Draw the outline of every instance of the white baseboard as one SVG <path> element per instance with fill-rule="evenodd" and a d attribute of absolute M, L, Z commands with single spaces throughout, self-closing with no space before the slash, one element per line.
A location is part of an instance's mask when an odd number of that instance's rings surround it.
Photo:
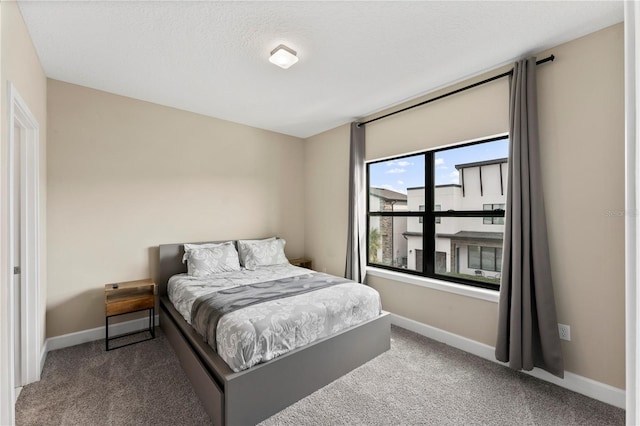
<path fill-rule="evenodd" d="M 67 334 L 46 339 L 44 347 L 45 351 L 42 361 L 43 365 L 47 352 L 98 340 L 105 338 L 105 326 Z M 147 317 L 114 324 L 109 326 L 110 335 L 115 336 L 121 334 L 133 332 L 139 330 L 144 330 L 148 325 L 148 318 Z M 156 315 L 154 320 L 156 327 L 159 323 L 159 315 Z"/>
<path fill-rule="evenodd" d="M 535 368 L 531 371 L 522 371 L 525 373 L 540 379 L 620 408 L 625 408 L 626 391 L 570 372 L 565 372 L 565 378 L 561 379 L 539 368 Z M 391 313 L 391 323 L 398 326 L 488 360 L 504 365 L 507 365 L 495 359 L 495 348 L 491 346 L 419 322 L 396 314 Z M 46 339 L 42 352 L 41 363 L 41 368 L 43 367 L 48 351 L 60 349 L 105 338 L 105 327 L 99 327 L 91 329 Z M 114 335 L 126 333 L 144 329 L 147 324 L 148 318 L 142 318 L 116 324 L 110 326 L 110 333 Z M 159 316 L 156 314 L 155 321 L 156 327 L 159 323 Z"/>
<path fill-rule="evenodd" d="M 45 363 L 48 352 L 48 339 L 45 339 L 41 352 L 40 369 L 39 377 L 41 377 L 41 376 Z"/>
<path fill-rule="evenodd" d="M 531 371 L 522 372 L 540 379 L 620 408 L 625 408 L 626 396 L 624 390 L 606 384 L 569 372 L 565 372 L 565 378 L 561 379 L 539 368 L 535 368 Z M 395 325 L 440 342 L 480 357 L 506 366 L 506 364 L 496 360 L 495 355 L 495 348 L 485 344 L 442 330 L 396 314 L 391 313 L 391 323 Z"/>

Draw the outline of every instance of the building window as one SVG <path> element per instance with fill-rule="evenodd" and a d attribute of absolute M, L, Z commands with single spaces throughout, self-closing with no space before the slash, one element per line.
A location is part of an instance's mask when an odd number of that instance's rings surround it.
<path fill-rule="evenodd" d="M 504 217 L 484 217 L 483 220 L 483 224 L 493 224 L 504 225 Z M 505 204 L 483 204 L 483 210 L 489 211 L 502 210 L 504 211 L 505 207 Z"/>
<path fill-rule="evenodd" d="M 367 212 L 368 228 L 368 265 L 427 277 L 498 290 L 504 229 L 504 207 L 509 137 L 504 136 L 395 158 L 369 162 L 367 166 L 368 204 Z M 490 228 L 483 227 L 484 223 L 496 226 Z M 448 218 L 443 224 L 442 217 Z"/>
<path fill-rule="evenodd" d="M 497 272 L 501 272 L 502 248 L 495 247 L 473 246 L 468 246 L 468 267 L 471 269 Z"/>

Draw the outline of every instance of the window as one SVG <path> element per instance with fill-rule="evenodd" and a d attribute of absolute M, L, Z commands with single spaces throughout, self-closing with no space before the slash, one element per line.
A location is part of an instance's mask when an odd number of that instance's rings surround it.
<path fill-rule="evenodd" d="M 468 268 L 478 270 L 500 272 L 501 270 L 502 248 L 495 247 L 473 246 L 468 246 Z"/>
<path fill-rule="evenodd" d="M 483 217 L 483 224 L 495 224 L 504 225 L 504 217 Z M 500 210 L 505 210 L 505 204 L 483 204 L 483 210 L 489 211 Z"/>
<path fill-rule="evenodd" d="M 435 269 L 436 273 L 445 273 L 446 271 L 446 252 L 444 252 L 436 251 L 436 260 Z"/>
<path fill-rule="evenodd" d="M 480 141 L 383 160 L 368 162 L 367 167 L 368 202 L 367 215 L 368 265 L 475 286 L 493 289 L 499 289 L 504 229 L 504 209 L 508 147 L 507 135 Z M 487 228 L 484 224 L 494 225 Z"/>

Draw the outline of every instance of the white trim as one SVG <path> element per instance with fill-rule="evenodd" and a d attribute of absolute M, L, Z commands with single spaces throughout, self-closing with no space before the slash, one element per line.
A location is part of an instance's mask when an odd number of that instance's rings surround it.
<path fill-rule="evenodd" d="M 40 359 L 40 373 L 42 373 L 46 360 L 48 352 L 48 340 L 45 340 L 44 345 L 43 343 Z"/>
<path fill-rule="evenodd" d="M 105 326 L 95 328 L 67 334 L 46 339 L 47 351 L 51 351 L 81 344 L 98 340 L 105 338 Z M 110 324 L 109 329 L 111 335 L 115 336 L 121 334 L 137 331 L 143 331 L 148 325 L 148 317 L 128 321 L 115 324 Z M 154 322 L 156 326 L 159 324 L 159 315 L 155 315 Z"/>
<path fill-rule="evenodd" d="M 499 291 L 486 289 L 439 280 L 431 278 L 416 276 L 399 272 L 367 266 L 367 275 L 383 278 L 404 283 L 428 288 L 464 296 L 487 301 L 495 303 L 499 302 Z"/>
<path fill-rule="evenodd" d="M 14 356 L 13 339 L 14 316 L 13 307 L 13 286 L 9 285 L 12 281 L 7 281 L 7 274 L 1 274 L 0 279 L 0 424 L 14 424 L 14 406 L 15 402 L 14 385 Z M 9 257 L 8 235 L 9 221 L 3 219 L 0 223 L 0 232 L 1 242 L 0 251 L 2 255 L 0 259 L 0 271 L 8 271 L 10 262 Z M 7 210 L 9 191 L 7 176 L 7 171 L 0 180 L 2 186 L 0 204 L 3 216 Z M 0 169 L 8 168 L 8 144 L 5 144 L 0 133 L 0 145 L 2 162 Z"/>
<path fill-rule="evenodd" d="M 636 30 L 640 20 L 640 8 L 636 2 L 625 0 L 624 19 L 625 95 L 625 208 L 627 213 L 625 219 L 625 305 L 626 315 L 625 319 L 626 341 L 626 383 L 627 387 L 626 404 L 626 425 L 640 425 L 640 374 L 638 370 L 640 363 L 640 316 L 637 311 L 640 304 L 640 292 L 637 285 L 640 280 L 640 271 L 638 267 L 640 260 L 640 217 L 639 213 L 640 189 L 640 134 L 637 127 L 640 120 L 640 98 L 638 94 L 640 83 L 640 33 Z"/>
<path fill-rule="evenodd" d="M 14 126 L 18 126 L 25 135 L 21 144 L 21 178 L 22 222 L 21 237 L 22 241 L 21 318 L 21 386 L 40 379 L 40 367 L 42 335 L 41 331 L 40 294 L 40 257 L 39 240 L 40 236 L 39 193 L 39 159 L 40 153 L 39 124 L 12 83 L 7 81 L 8 126 L 6 140 L 2 149 L 4 170 L 1 205 L 3 214 L 7 218 L 1 222 L 2 268 L 4 273 L 0 278 L 0 323 L 4 324 L 0 338 L 0 363 L 0 424 L 12 424 L 15 420 L 15 367 L 14 352 L 15 340 L 14 279 L 13 274 L 15 233 L 13 228 L 14 212 Z"/>
<path fill-rule="evenodd" d="M 24 133 L 24 143 L 20 145 L 21 153 L 21 213 L 21 261 L 21 316 L 20 320 L 21 328 L 21 386 L 40 380 L 39 359 L 41 351 L 41 342 L 39 306 L 40 283 L 39 214 L 39 125 L 13 84 L 8 81 L 9 119 L 9 171 L 10 175 L 9 186 L 13 187 L 13 171 L 14 123 L 18 124 Z M 11 265 L 15 265 L 13 258 L 13 242 L 18 236 L 14 235 L 13 227 L 9 228 L 9 278 L 11 283 L 13 278 Z M 13 201 L 10 197 L 9 208 L 9 224 L 13 219 Z"/>
<path fill-rule="evenodd" d="M 565 372 L 565 378 L 561 379 L 535 367 L 533 371 L 522 371 L 527 374 L 540 379 L 620 408 L 625 408 L 625 391 L 609 385 L 569 372 Z M 480 357 L 506 366 L 507 365 L 496 360 L 494 347 L 419 322 L 396 314 L 391 313 L 391 323 L 398 326 Z"/>

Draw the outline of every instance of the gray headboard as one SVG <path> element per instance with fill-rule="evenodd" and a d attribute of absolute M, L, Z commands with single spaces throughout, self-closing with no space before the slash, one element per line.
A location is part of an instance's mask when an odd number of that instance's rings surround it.
<path fill-rule="evenodd" d="M 167 293 L 167 284 L 170 277 L 177 274 L 187 272 L 187 265 L 181 262 L 184 254 L 184 244 L 195 244 L 216 243 L 220 243 L 231 240 L 224 240 L 222 241 L 192 242 L 159 245 L 158 278 L 157 284 L 160 296 L 165 296 Z M 237 249 L 237 241 L 234 241 L 234 243 Z"/>
<path fill-rule="evenodd" d="M 184 243 L 178 244 L 167 244 L 159 246 L 158 279 L 157 285 L 159 290 L 159 295 L 162 296 L 166 295 L 167 291 L 167 282 L 170 277 L 176 274 L 182 273 L 187 271 L 187 265 L 182 263 L 182 259 L 184 252 Z"/>
<path fill-rule="evenodd" d="M 167 284 L 170 277 L 177 274 L 187 272 L 187 265 L 182 262 L 184 251 L 184 244 L 220 243 L 225 241 L 211 241 L 207 242 L 165 244 L 159 246 L 158 279 L 157 284 L 160 296 L 166 295 L 167 291 Z"/>

